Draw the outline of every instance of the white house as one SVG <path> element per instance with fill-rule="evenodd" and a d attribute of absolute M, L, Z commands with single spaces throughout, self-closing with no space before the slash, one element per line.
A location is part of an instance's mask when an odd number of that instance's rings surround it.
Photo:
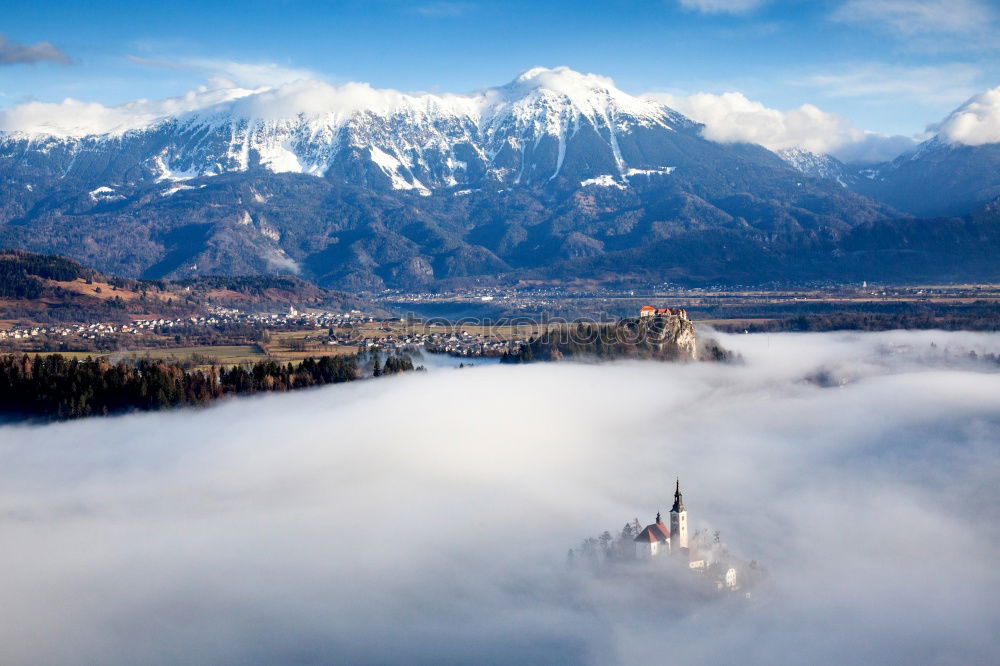
<path fill-rule="evenodd" d="M 663 553 L 670 553 L 670 533 L 667 527 L 661 520 L 661 515 L 657 513 L 656 522 L 645 527 L 634 539 L 636 558 L 641 559 L 648 559 Z"/>
<path fill-rule="evenodd" d="M 725 575 L 725 585 L 731 589 L 736 587 L 736 578 L 737 572 L 735 568 L 729 568 Z"/>
<path fill-rule="evenodd" d="M 704 571 L 707 563 L 704 555 L 697 551 L 689 548 L 688 553 L 688 565 L 691 570 Z"/>

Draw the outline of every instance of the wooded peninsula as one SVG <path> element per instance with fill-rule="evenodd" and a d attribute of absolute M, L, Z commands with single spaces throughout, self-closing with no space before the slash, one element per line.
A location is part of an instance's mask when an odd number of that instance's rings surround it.
<path fill-rule="evenodd" d="M 150 359 L 114 363 L 102 358 L 73 359 L 59 354 L 29 356 L 25 355 L 0 355 L 0 408 L 7 417 L 59 420 L 188 406 L 203 405 L 226 396 L 286 391 L 345 382 L 414 370 L 412 359 L 405 354 L 388 356 L 382 361 L 378 354 L 308 358 L 297 364 L 266 361 L 220 368 L 186 369 L 176 362 Z"/>

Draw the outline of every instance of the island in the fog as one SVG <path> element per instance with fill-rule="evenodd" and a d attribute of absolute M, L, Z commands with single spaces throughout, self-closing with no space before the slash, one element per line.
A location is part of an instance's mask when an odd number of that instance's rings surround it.
<path fill-rule="evenodd" d="M 596 537 L 585 539 L 579 547 L 568 552 L 568 561 L 574 568 L 579 561 L 586 562 L 591 570 L 619 573 L 634 572 L 629 566 L 655 567 L 674 572 L 687 571 L 698 576 L 692 579 L 681 579 L 677 582 L 695 582 L 698 587 L 730 592 L 743 592 L 746 598 L 750 598 L 750 590 L 764 577 L 764 571 L 755 560 L 745 561 L 735 556 L 722 541 L 720 533 L 702 529 L 689 532 L 688 512 L 684 504 L 679 479 L 677 479 L 668 523 L 664 523 L 658 511 L 653 523 L 643 527 L 637 518 L 625 524 L 617 538 L 607 531 Z"/>

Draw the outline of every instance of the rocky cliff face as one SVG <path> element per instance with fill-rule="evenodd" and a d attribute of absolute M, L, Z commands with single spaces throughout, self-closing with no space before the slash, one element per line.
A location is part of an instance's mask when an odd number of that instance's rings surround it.
<path fill-rule="evenodd" d="M 639 323 L 639 331 L 648 337 L 657 357 L 674 360 L 696 360 L 698 356 L 698 341 L 693 323 L 687 318 L 686 314 L 670 314 L 646 318 Z"/>

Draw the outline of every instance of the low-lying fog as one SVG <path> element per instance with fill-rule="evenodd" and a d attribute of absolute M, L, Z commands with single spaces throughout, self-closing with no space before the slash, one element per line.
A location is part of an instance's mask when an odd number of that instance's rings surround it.
<path fill-rule="evenodd" d="M 966 356 L 968 351 L 1000 353 L 1000 335 L 922 333 L 719 336 L 724 345 L 742 352 L 744 365 L 632 363 L 608 365 L 546 364 L 445 369 L 284 395 L 230 401 L 208 409 L 0 429 L 0 664 L 631 663 L 748 664 L 997 664 L 1000 615 L 1000 366 Z M 582 539 L 669 511 L 675 474 L 680 476 L 692 526 L 719 530 L 734 552 L 763 563 L 770 575 L 751 602 L 689 601 L 657 594 L 656 586 L 566 570 L 566 552 Z"/>

